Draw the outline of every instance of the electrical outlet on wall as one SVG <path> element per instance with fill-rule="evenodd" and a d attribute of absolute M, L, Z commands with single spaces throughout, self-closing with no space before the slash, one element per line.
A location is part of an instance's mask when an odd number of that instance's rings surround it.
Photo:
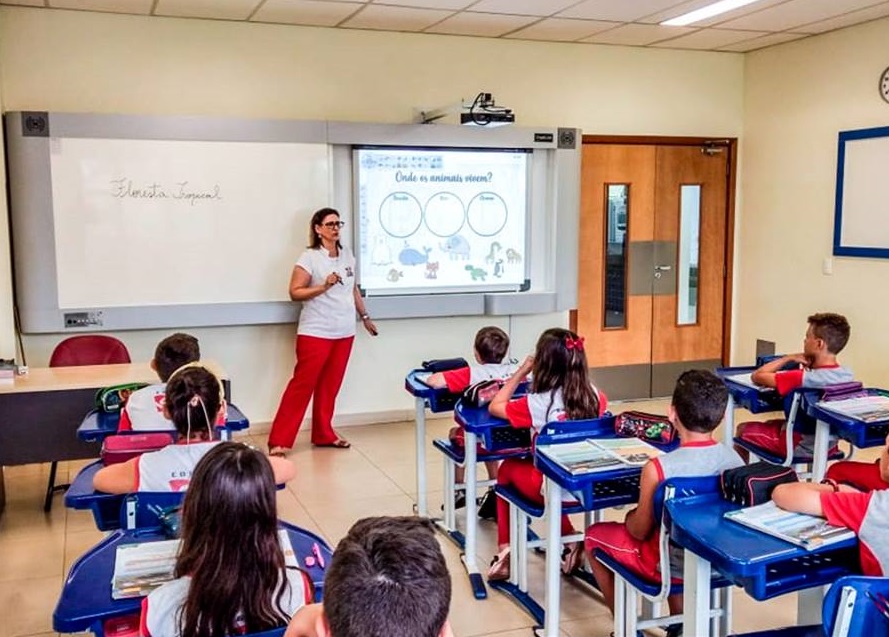
<path fill-rule="evenodd" d="M 833 257 L 824 257 L 822 264 L 822 274 L 828 276 L 833 274 Z"/>

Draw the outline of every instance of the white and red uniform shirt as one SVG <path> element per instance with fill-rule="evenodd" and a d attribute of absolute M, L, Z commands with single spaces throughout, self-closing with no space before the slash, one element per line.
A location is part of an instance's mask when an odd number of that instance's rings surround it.
<path fill-rule="evenodd" d="M 830 524 L 849 528 L 858 535 L 861 566 L 864 575 L 873 576 L 884 576 L 889 574 L 889 491 L 874 491 L 869 493 L 842 493 L 826 492 L 821 494 L 821 504 L 824 516 Z"/>
<path fill-rule="evenodd" d="M 567 416 L 563 401 L 561 387 L 551 392 L 539 393 L 529 393 L 522 397 L 510 401 L 506 407 L 506 416 L 512 426 L 519 428 L 533 428 L 535 435 L 546 424 L 550 422 L 567 420 Z M 607 396 L 593 385 L 599 401 L 599 415 L 604 414 L 607 409 Z"/>
<path fill-rule="evenodd" d="M 218 441 L 198 442 L 173 444 L 157 451 L 142 454 L 136 461 L 136 491 L 145 492 L 177 492 L 186 490 L 194 469 L 200 460 Z"/>
<path fill-rule="evenodd" d="M 505 380 L 514 374 L 518 367 L 516 363 L 488 363 L 473 365 L 443 372 L 442 375 L 447 385 L 448 392 L 459 393 L 477 383 L 488 380 Z"/>
<path fill-rule="evenodd" d="M 330 274 L 335 272 L 342 278 L 342 283 L 333 285 L 322 294 L 302 303 L 297 332 L 301 335 L 332 339 L 347 338 L 355 335 L 356 327 L 356 315 L 354 295 L 355 277 L 355 258 L 348 248 L 342 247 L 337 257 L 331 257 L 325 248 L 305 250 L 295 265 L 308 272 L 311 278 L 309 286 L 323 285 Z"/>
<path fill-rule="evenodd" d="M 140 624 L 140 634 L 144 637 L 180 637 L 180 611 L 186 600 L 191 582 L 191 577 L 185 576 L 162 585 L 143 599 Z M 301 571 L 293 568 L 286 568 L 284 585 L 288 588 L 281 600 L 281 609 L 288 617 L 292 617 L 301 607 L 311 600 L 310 590 L 307 579 Z M 239 624 L 240 630 L 234 634 L 246 634 L 246 626 L 241 626 L 242 618 Z"/>
<path fill-rule="evenodd" d="M 130 395 L 121 413 L 118 431 L 158 431 L 175 430 L 174 424 L 163 415 L 164 408 L 166 383 L 159 383 L 137 390 Z"/>
<path fill-rule="evenodd" d="M 792 370 L 779 371 L 775 375 L 776 388 L 779 394 L 783 396 L 798 388 L 821 388 L 830 385 L 853 381 L 854 377 L 850 369 L 839 365 L 812 368 L 803 368 Z"/>

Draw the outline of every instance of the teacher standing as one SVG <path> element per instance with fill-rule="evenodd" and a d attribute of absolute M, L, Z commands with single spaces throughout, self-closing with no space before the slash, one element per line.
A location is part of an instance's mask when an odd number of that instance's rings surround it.
<path fill-rule="evenodd" d="M 376 335 L 377 329 L 367 312 L 356 284 L 354 255 L 340 243 L 340 231 L 345 224 L 336 209 L 324 208 L 315 212 L 311 220 L 309 248 L 300 256 L 292 272 L 289 290 L 291 300 L 302 302 L 296 341 L 296 363 L 293 374 L 282 396 L 268 440 L 270 455 L 284 455 L 293 445 L 309 402 L 313 398 L 311 441 L 315 446 L 349 448 L 350 443 L 336 434 L 332 424 L 336 398 L 340 389 L 348 362 L 356 329 L 356 311 L 368 333 Z"/>

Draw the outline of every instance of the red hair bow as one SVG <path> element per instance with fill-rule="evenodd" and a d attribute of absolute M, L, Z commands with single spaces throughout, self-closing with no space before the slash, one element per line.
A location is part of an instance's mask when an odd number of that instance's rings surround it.
<path fill-rule="evenodd" d="M 584 351 L 584 337 L 573 338 L 570 336 L 566 336 L 565 343 L 566 349 L 580 351 Z"/>

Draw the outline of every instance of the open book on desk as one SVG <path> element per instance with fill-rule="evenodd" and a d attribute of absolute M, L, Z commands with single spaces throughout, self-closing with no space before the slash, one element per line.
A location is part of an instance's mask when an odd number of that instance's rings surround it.
<path fill-rule="evenodd" d="M 881 394 L 872 394 L 866 396 L 834 401 L 822 401 L 817 404 L 820 408 L 867 423 L 889 421 L 889 395 Z"/>
<path fill-rule="evenodd" d="M 649 460 L 660 455 L 661 451 L 649 444 L 636 438 L 616 438 L 612 439 L 588 439 L 576 442 L 539 446 L 537 450 L 543 453 L 573 475 L 577 474 L 611 470 L 625 466 L 641 467 Z"/>
<path fill-rule="evenodd" d="M 757 384 L 752 379 L 752 373 L 744 373 L 742 374 L 728 375 L 724 377 L 724 379 L 750 388 L 765 391 L 772 389 L 772 388 Z"/>
<path fill-rule="evenodd" d="M 163 584 L 174 579 L 175 566 L 181 540 L 171 540 L 126 544 L 117 547 L 112 582 L 112 599 L 121 599 L 145 596 Z M 286 566 L 299 567 L 298 560 L 286 530 L 281 528 L 278 532 Z"/>
<path fill-rule="evenodd" d="M 802 547 L 808 550 L 854 538 L 856 533 L 847 528 L 830 525 L 822 518 L 806 514 L 786 511 L 777 506 L 774 502 L 768 502 L 763 504 L 727 512 L 724 517 L 732 521 Z"/>

